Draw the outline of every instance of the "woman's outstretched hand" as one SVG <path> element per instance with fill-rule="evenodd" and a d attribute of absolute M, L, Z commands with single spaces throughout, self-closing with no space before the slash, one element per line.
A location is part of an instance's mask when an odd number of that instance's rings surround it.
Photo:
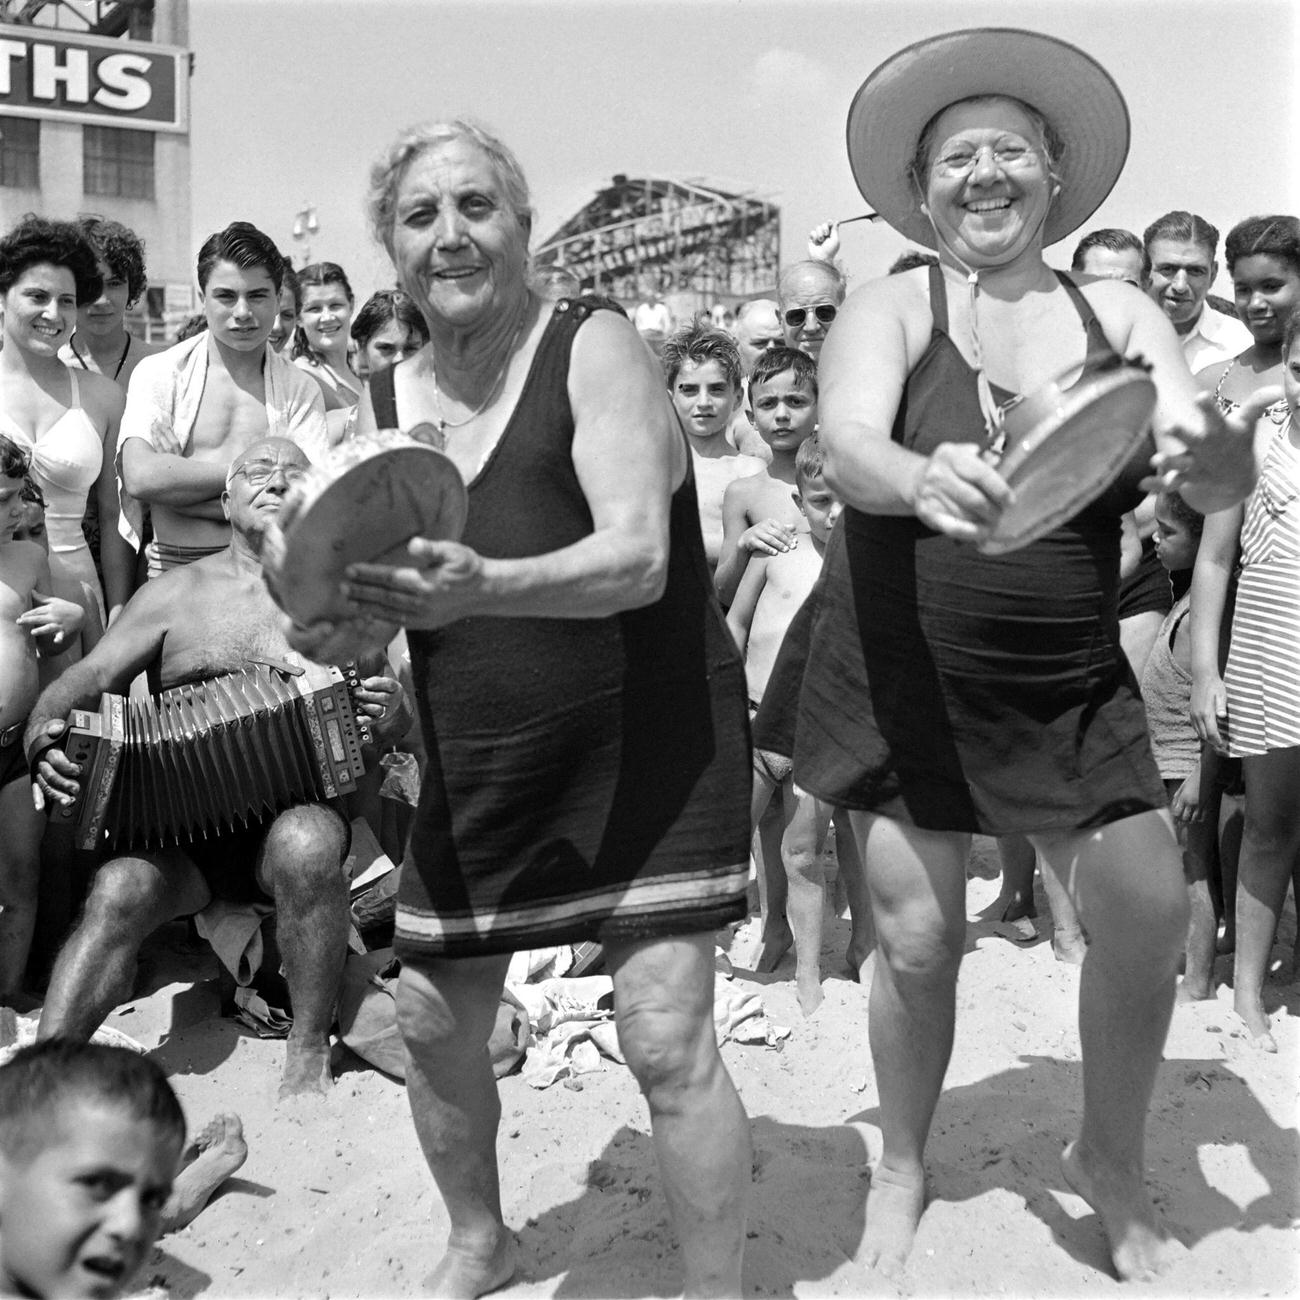
<path fill-rule="evenodd" d="M 1270 386 L 1252 393 L 1238 409 L 1225 417 L 1211 393 L 1201 393 L 1196 400 L 1196 418 L 1168 428 L 1166 432 L 1182 445 L 1182 449 L 1159 452 L 1152 459 L 1153 473 L 1141 485 L 1148 492 L 1181 491 L 1188 488 L 1215 494 L 1216 503 L 1209 509 L 1222 509 L 1244 499 L 1253 488 L 1256 476 L 1255 425 L 1267 409 L 1284 396 L 1280 387 Z"/>
<path fill-rule="evenodd" d="M 473 612 L 483 589 L 484 560 L 477 552 L 457 542 L 415 538 L 408 544 L 409 565 L 356 564 L 348 566 L 343 592 L 353 616 L 388 621 L 413 629 L 426 630 L 444 626 Z"/>

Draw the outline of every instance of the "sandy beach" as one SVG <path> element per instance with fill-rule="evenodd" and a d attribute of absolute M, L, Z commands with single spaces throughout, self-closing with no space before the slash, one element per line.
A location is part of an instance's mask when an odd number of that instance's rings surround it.
<path fill-rule="evenodd" d="M 1057 963 L 1045 938 L 1027 947 L 1010 941 L 984 915 L 999 889 L 990 842 L 977 842 L 970 869 L 968 950 L 961 973 L 956 1046 L 930 1148 L 932 1195 L 905 1283 L 901 1286 L 853 1261 L 865 1221 L 866 1147 L 878 1104 L 866 1039 L 866 990 L 842 975 L 848 921 L 828 918 L 824 944 L 825 1002 L 808 1020 L 797 1010 L 791 957 L 771 976 L 756 976 L 742 966 L 749 930 L 731 939 L 736 985 L 759 995 L 770 1023 L 792 1030 L 777 1047 L 727 1042 L 722 1051 L 752 1120 L 755 1152 L 745 1269 L 746 1293 L 755 1296 L 1105 1297 L 1116 1289 L 1097 1218 L 1059 1176 L 1058 1154 L 1077 1126 L 1082 1094 L 1076 1016 L 1079 969 Z M 171 1073 L 193 1127 L 225 1108 L 241 1113 L 250 1148 L 248 1161 L 189 1228 L 161 1240 L 140 1281 L 181 1297 L 377 1297 L 422 1295 L 446 1232 L 446 1218 L 416 1144 L 403 1088 L 338 1048 L 334 1094 L 309 1110 L 275 1107 L 283 1047 L 221 1017 L 215 961 L 174 925 L 147 946 L 139 995 L 107 1022 L 153 1050 Z M 1300 1291 L 1297 1116 L 1300 985 L 1274 981 L 1267 990 L 1280 1052 L 1271 1056 L 1250 1047 L 1231 1013 L 1230 990 L 1221 986 L 1216 1000 L 1177 1008 L 1153 1105 L 1146 1159 L 1155 1196 L 1190 1253 L 1167 1278 L 1136 1293 L 1164 1297 L 1287 1296 Z M 634 1297 L 675 1295 L 679 1276 L 642 1102 L 627 1068 L 607 1060 L 605 1069 L 535 1090 L 518 1074 L 502 1079 L 501 1161 L 505 1215 L 521 1244 L 522 1269 L 502 1297 Z M 1289 956 L 1296 918 L 1289 903 L 1275 956 Z"/>

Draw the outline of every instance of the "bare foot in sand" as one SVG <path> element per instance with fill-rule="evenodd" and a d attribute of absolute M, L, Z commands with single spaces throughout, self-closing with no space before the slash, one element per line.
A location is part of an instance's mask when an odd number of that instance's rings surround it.
<path fill-rule="evenodd" d="M 292 1034 L 286 1041 L 286 1060 L 278 1095 L 280 1101 L 298 1097 L 304 1098 L 328 1095 L 333 1088 L 328 1041 L 295 1039 Z"/>
<path fill-rule="evenodd" d="M 423 1285 L 430 1294 L 448 1300 L 474 1300 L 506 1284 L 514 1275 L 517 1267 L 516 1244 L 512 1233 L 502 1226 L 495 1242 L 485 1249 L 448 1245 L 447 1252 Z"/>
<path fill-rule="evenodd" d="M 760 973 L 772 973 L 792 947 L 793 936 L 788 926 L 782 923 L 769 926 L 760 937 L 757 952 L 753 962 L 753 969 Z"/>
<path fill-rule="evenodd" d="M 1120 1281 L 1149 1281 L 1167 1272 L 1186 1252 L 1186 1248 L 1172 1236 L 1160 1221 L 1145 1189 L 1139 1180 L 1106 1179 L 1106 1171 L 1089 1169 L 1087 1159 L 1079 1152 L 1077 1143 L 1071 1143 L 1062 1153 L 1061 1166 L 1067 1184 L 1092 1207 L 1099 1217 L 1110 1247 L 1112 1262 Z"/>
<path fill-rule="evenodd" d="M 1278 1049 L 1277 1044 L 1271 1033 L 1271 1023 L 1261 1001 L 1256 997 L 1247 996 L 1234 999 L 1234 1011 L 1244 1024 L 1252 1046 L 1270 1053 L 1276 1053 Z"/>
<path fill-rule="evenodd" d="M 1053 933 L 1052 946 L 1055 959 L 1059 962 L 1081 966 L 1087 953 L 1087 943 L 1081 931 L 1076 928 L 1065 929 L 1056 927 Z"/>
<path fill-rule="evenodd" d="M 1176 1003 L 1183 1004 L 1214 999 L 1214 991 L 1211 981 L 1206 978 L 1186 975 L 1179 981 L 1176 992 Z"/>
<path fill-rule="evenodd" d="M 859 1261 L 896 1280 L 902 1276 L 926 1202 L 924 1173 L 898 1173 L 878 1164 L 872 1170 L 867 1197 L 865 1233 L 857 1257 Z"/>
<path fill-rule="evenodd" d="M 182 1167 L 163 1213 L 161 1233 L 176 1231 L 186 1226 L 199 1214 L 217 1188 L 244 1163 L 248 1152 L 239 1117 L 232 1113 L 222 1113 L 215 1116 L 187 1145 L 182 1155 Z"/>
<path fill-rule="evenodd" d="M 819 971 L 796 973 L 796 986 L 797 998 L 801 1011 L 805 1017 L 811 1016 L 825 999 Z"/>
<path fill-rule="evenodd" d="M 846 966 L 848 978 L 863 983 L 863 969 L 875 951 L 874 934 L 869 935 L 861 942 L 856 934 L 852 934 L 846 952 Z"/>

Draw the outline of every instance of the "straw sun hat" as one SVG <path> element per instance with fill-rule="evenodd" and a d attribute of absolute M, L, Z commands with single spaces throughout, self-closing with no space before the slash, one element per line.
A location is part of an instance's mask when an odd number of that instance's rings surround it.
<path fill-rule="evenodd" d="M 946 33 L 917 42 L 892 56 L 873 71 L 854 96 L 847 120 L 847 146 L 855 181 L 869 204 L 891 226 L 912 241 L 933 248 L 936 235 L 919 207 L 920 199 L 908 169 L 923 127 L 941 110 L 958 101 L 981 95 L 1007 96 L 1023 101 L 1048 119 L 1065 144 L 1059 167 L 1063 186 L 1045 221 L 1044 242 L 1051 245 L 1080 227 L 1104 201 L 1121 173 L 1129 143 L 1129 113 L 1117 84 L 1098 62 L 1075 46 L 1043 34 L 1015 28 L 977 28 Z"/>

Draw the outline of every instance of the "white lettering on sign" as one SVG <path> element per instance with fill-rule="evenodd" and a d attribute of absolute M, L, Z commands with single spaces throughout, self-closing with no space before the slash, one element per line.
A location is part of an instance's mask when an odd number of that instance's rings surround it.
<path fill-rule="evenodd" d="M 22 41 L 7 39 L 0 39 L 0 95 L 9 95 L 11 91 L 11 67 L 13 60 L 23 58 L 26 53 L 26 45 Z"/>
<path fill-rule="evenodd" d="M 93 94 L 94 101 L 104 107 L 122 111 L 136 111 L 147 107 L 152 96 L 152 89 L 146 77 L 152 65 L 152 60 L 137 55 L 112 54 L 99 63 L 97 71 L 101 87 Z"/>
<path fill-rule="evenodd" d="M 55 100 L 59 94 L 57 88 L 60 83 L 65 86 L 65 99 L 72 104 L 85 104 L 90 101 L 89 80 L 89 52 L 83 49 L 66 49 L 66 63 L 59 65 L 57 48 L 48 45 L 32 44 L 32 96 L 38 100 Z"/>

